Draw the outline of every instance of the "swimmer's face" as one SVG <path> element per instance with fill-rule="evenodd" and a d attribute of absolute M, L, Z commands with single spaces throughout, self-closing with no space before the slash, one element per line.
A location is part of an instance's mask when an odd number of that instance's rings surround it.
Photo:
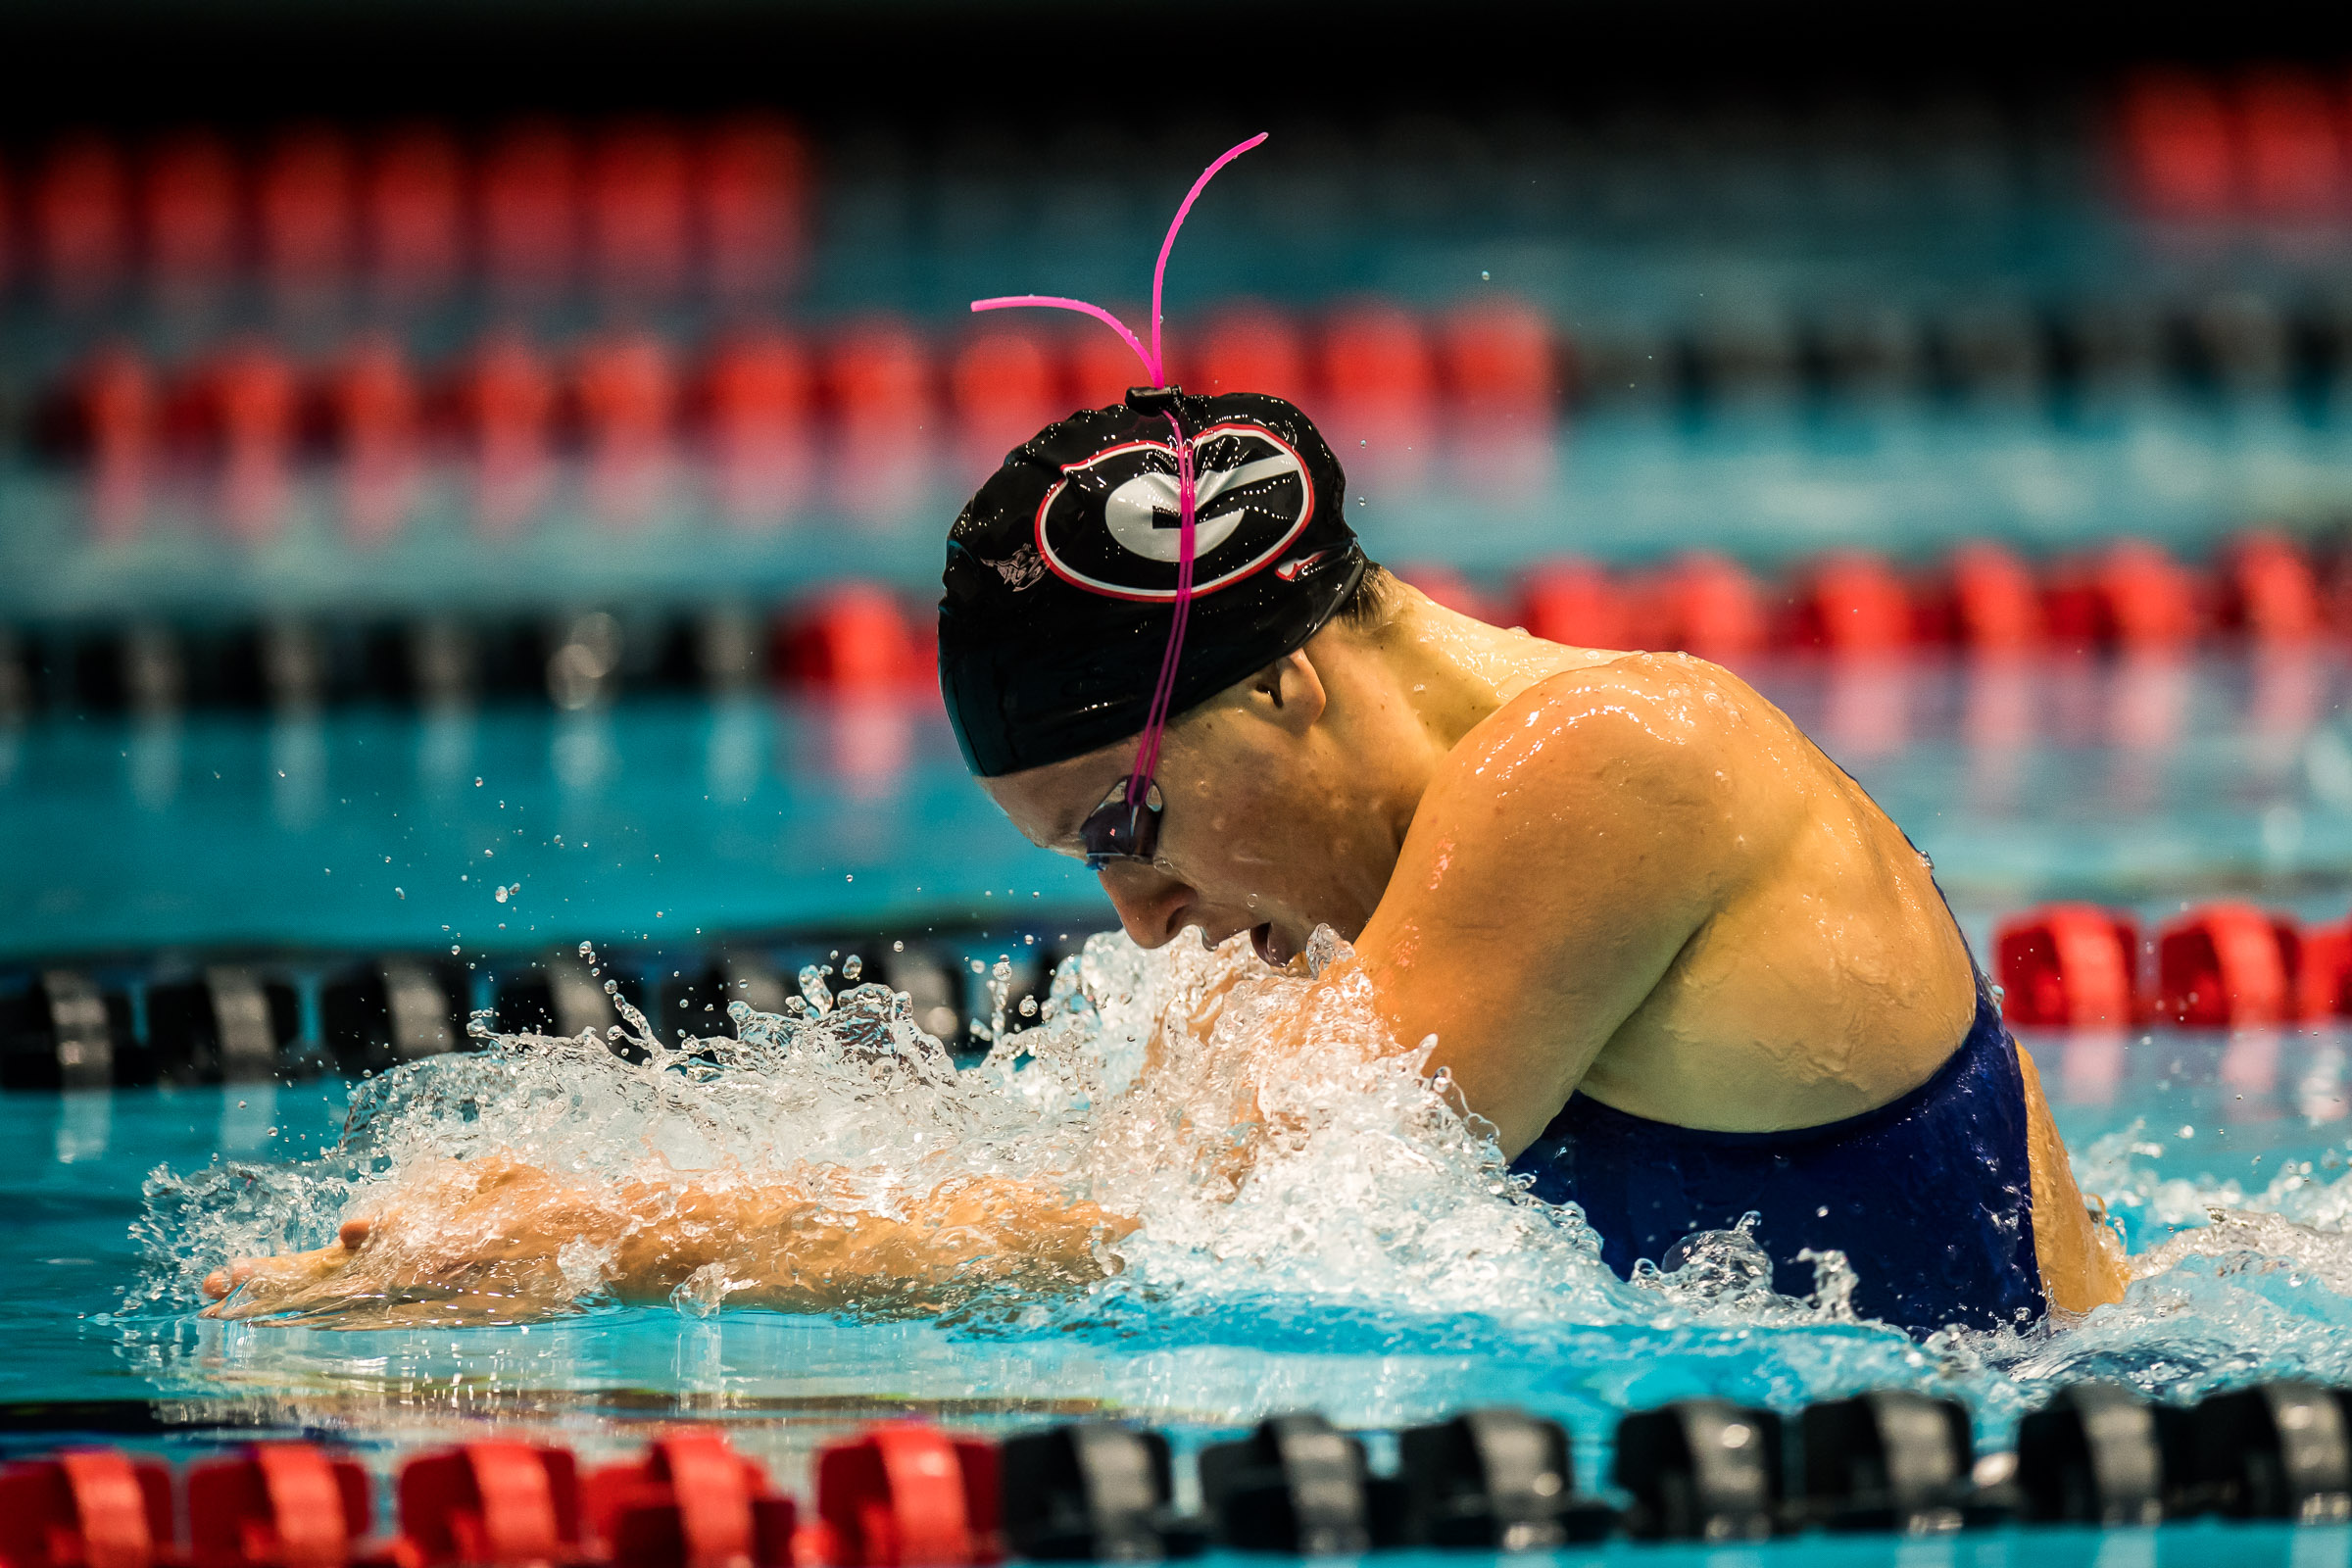
<path fill-rule="evenodd" d="M 1246 931 L 1265 960 L 1282 965 L 1298 955 L 1318 923 L 1352 939 L 1368 919 L 1394 865 L 1394 846 L 1367 828 L 1349 784 L 1350 760 L 1324 720 L 1328 696 L 1312 661 L 1296 654 L 1188 713 L 1166 733 L 1156 780 L 1164 806 L 1155 859 L 1108 862 L 1098 874 L 1132 941 L 1155 949 L 1193 926 L 1213 946 Z M 1058 763 L 981 781 L 994 800 L 1033 843 L 1083 858 L 1078 827 L 1126 779 L 1137 745 L 1127 740 Z"/>

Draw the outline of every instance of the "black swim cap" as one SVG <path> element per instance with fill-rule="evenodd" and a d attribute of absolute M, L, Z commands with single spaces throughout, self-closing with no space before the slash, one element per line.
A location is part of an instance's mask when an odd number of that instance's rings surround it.
<path fill-rule="evenodd" d="M 1054 763 L 1141 732 L 1169 637 L 1179 558 L 1177 466 L 1168 415 L 1172 413 L 1194 448 L 1197 508 L 1194 599 L 1168 713 L 1180 713 L 1303 645 L 1350 596 L 1367 564 L 1344 514 L 1344 470 L 1312 423 L 1292 403 L 1256 393 L 1195 398 L 1173 389 L 1135 390 L 1122 405 L 1073 414 L 1014 451 L 965 507 L 950 533 L 939 620 L 940 677 L 948 710 L 969 769 L 986 778 Z"/>

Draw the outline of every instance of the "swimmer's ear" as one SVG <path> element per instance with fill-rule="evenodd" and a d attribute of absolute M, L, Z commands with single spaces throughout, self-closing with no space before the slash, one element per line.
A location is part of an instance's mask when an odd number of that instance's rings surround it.
<path fill-rule="evenodd" d="M 1252 703 L 1265 718 L 1294 733 L 1302 734 L 1322 716 L 1328 698 L 1319 674 L 1304 649 L 1299 649 L 1266 666 L 1249 685 Z"/>

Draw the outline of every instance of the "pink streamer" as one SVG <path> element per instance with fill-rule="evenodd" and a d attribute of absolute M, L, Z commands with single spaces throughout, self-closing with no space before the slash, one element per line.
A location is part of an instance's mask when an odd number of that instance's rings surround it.
<path fill-rule="evenodd" d="M 1155 265 L 1152 299 L 1151 337 L 1151 362 L 1155 377 L 1160 376 L 1162 364 L 1161 345 L 1162 289 L 1167 263 L 1178 234 L 1195 203 L 1211 179 L 1232 161 L 1265 141 L 1268 134 L 1262 132 L 1234 146 L 1209 165 L 1198 178 L 1179 207 L 1167 231 Z M 1166 384 L 1155 378 L 1154 385 Z"/>
<path fill-rule="evenodd" d="M 1126 798 L 1130 808 L 1142 803 L 1155 772 L 1169 707 L 1172 701 L 1192 596 L 1197 519 L 1197 490 L 1191 444 L 1172 411 L 1165 415 L 1174 432 L 1179 485 L 1180 557 L 1169 639 L 1140 740 L 1137 757 L 1128 778 Z"/>
<path fill-rule="evenodd" d="M 1180 553 L 1169 638 L 1126 787 L 1125 800 L 1131 809 L 1144 804 L 1152 786 L 1174 691 L 1193 593 L 1197 523 L 1197 487 L 1191 442 L 1173 411 L 1164 414 L 1171 427 L 1179 483 Z M 1260 133 L 1227 150 L 1203 171 L 1181 203 L 1167 230 L 1155 263 L 1151 303 L 1151 340 L 1148 350 L 1137 334 L 1106 308 L 1073 298 L 1032 295 L 998 297 L 970 302 L 973 313 L 1016 307 L 1056 308 L 1087 314 L 1114 329 L 1141 362 L 1152 387 L 1166 386 L 1162 349 L 1162 306 L 1165 273 L 1174 243 L 1193 207 L 1212 178 L 1231 162 L 1268 139 Z"/>
<path fill-rule="evenodd" d="M 1134 331 L 1109 311 L 1098 305 L 1068 297 L 1027 295 L 997 297 L 970 302 L 974 313 L 1016 307 L 1056 308 L 1088 315 L 1111 327 L 1137 356 L 1153 387 L 1166 385 L 1162 348 L 1162 305 L 1165 270 L 1176 239 L 1192 209 L 1209 181 L 1232 161 L 1267 140 L 1267 133 L 1260 133 L 1227 150 L 1202 172 L 1179 206 L 1164 238 L 1155 264 L 1151 304 L 1151 339 L 1149 349 Z"/>
<path fill-rule="evenodd" d="M 1135 333 L 1110 312 L 1101 306 L 1071 298 L 1028 295 L 990 298 L 971 302 L 970 308 L 973 313 L 1015 307 L 1039 307 L 1064 309 L 1089 315 L 1110 326 L 1140 359 L 1152 386 L 1161 385 L 1161 371 L 1154 353 L 1148 352 Z"/>

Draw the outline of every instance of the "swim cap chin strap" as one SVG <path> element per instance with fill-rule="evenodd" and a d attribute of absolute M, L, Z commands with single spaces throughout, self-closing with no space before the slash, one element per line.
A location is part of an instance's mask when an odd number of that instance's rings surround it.
<path fill-rule="evenodd" d="M 1098 808 L 1081 825 L 1080 837 L 1090 870 L 1115 860 L 1152 860 L 1156 848 L 1162 805 L 1154 798 L 1154 776 L 1178 671 L 1192 596 L 1196 547 L 1197 501 L 1192 443 L 1172 408 L 1162 411 L 1171 427 L 1178 481 L 1179 556 L 1169 637 L 1134 761 L 1123 791 Z M 1017 307 L 1064 308 L 1094 317 L 1115 330 L 1142 362 L 1154 391 L 1167 387 L 1162 349 L 1162 303 L 1166 267 L 1177 235 L 1204 187 L 1227 164 L 1268 139 L 1262 132 L 1227 150 L 1203 171 L 1181 203 L 1166 233 L 1154 268 L 1149 347 L 1110 311 L 1089 302 L 1057 296 L 1005 296 L 971 302 L 972 312 Z"/>
<path fill-rule="evenodd" d="M 1192 596 L 1197 517 L 1196 489 L 1192 446 L 1173 411 L 1164 413 L 1175 434 L 1180 528 L 1178 570 L 1169 638 L 1134 762 L 1120 797 L 1104 802 L 1081 823 L 1080 838 L 1089 869 L 1098 870 L 1114 860 L 1152 861 L 1155 855 L 1162 808 L 1154 792 L 1154 777 L 1169 708 L 1173 696 Z"/>

